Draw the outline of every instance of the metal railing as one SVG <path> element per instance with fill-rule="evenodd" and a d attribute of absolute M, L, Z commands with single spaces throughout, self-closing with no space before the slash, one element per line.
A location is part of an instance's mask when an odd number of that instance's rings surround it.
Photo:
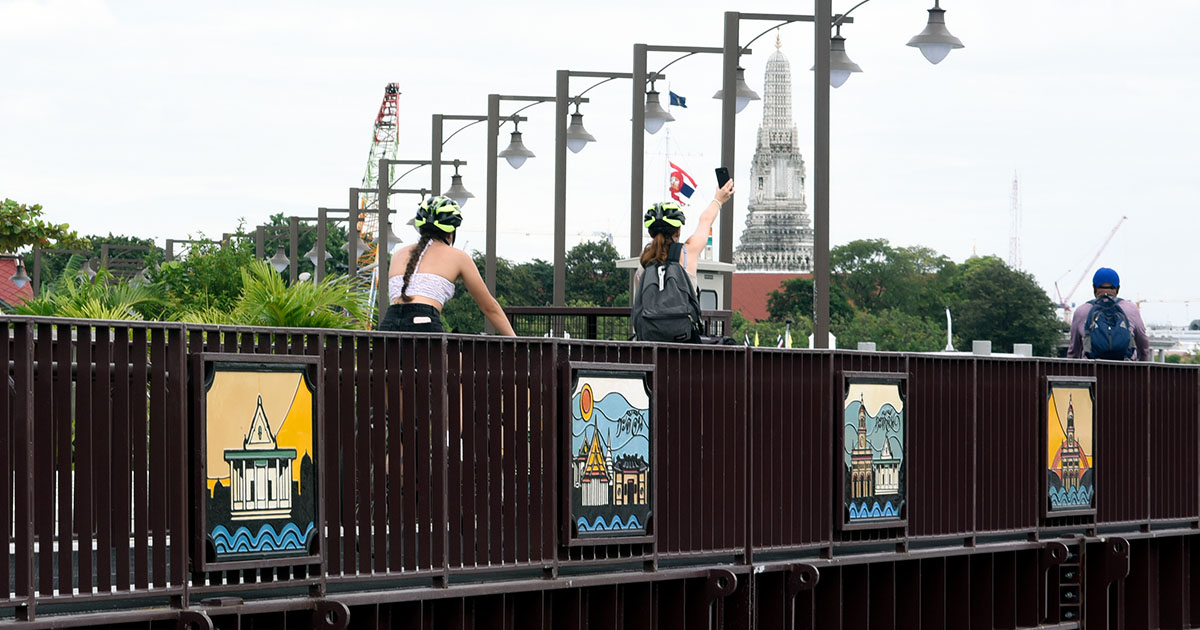
<path fill-rule="evenodd" d="M 741 567 L 818 558 L 832 566 L 865 553 L 902 553 L 923 546 L 971 548 L 1002 540 L 1020 554 L 1060 537 L 1197 529 L 1200 519 L 1200 370 L 1186 366 L 1037 359 L 795 350 L 553 339 L 204 326 L 10 317 L 0 329 L 0 361 L 10 366 L 10 388 L 0 388 L 0 472 L 0 597 L 0 607 L 23 619 L 64 604 L 76 610 L 160 601 L 183 607 L 213 596 L 293 587 L 316 594 L 443 586 L 469 580 L 544 579 L 585 568 L 619 584 L 632 563 L 653 572 L 670 566 Z M 321 356 L 324 429 L 324 566 L 199 573 L 193 562 L 197 547 L 189 495 L 196 387 L 188 373 L 200 352 Z M 565 485 L 561 451 L 566 367 L 573 362 L 652 365 L 657 375 L 653 403 L 657 484 L 653 542 L 585 547 L 565 546 L 560 519 Z M 834 439 L 841 427 L 839 375 L 850 372 L 904 374 L 907 379 L 909 509 L 905 526 L 865 532 L 843 530 L 837 492 L 841 458 Z M 1095 515 L 1051 518 L 1042 511 L 1046 449 L 1042 437 L 1046 378 L 1057 376 L 1094 378 L 1097 482 Z M 1035 553 L 1031 571 L 1045 570 Z"/>
<path fill-rule="evenodd" d="M 630 321 L 631 307 L 505 307 L 505 314 L 519 336 L 550 337 L 596 340 L 630 340 L 633 333 Z M 704 334 L 710 336 L 730 336 L 732 311 L 726 310 L 702 311 L 701 315 L 704 325 Z"/>

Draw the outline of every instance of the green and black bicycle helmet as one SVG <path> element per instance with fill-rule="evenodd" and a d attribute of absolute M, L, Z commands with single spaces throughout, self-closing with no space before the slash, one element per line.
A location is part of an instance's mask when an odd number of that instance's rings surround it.
<path fill-rule="evenodd" d="M 644 225 L 652 235 L 660 233 L 669 235 L 673 233 L 684 225 L 686 218 L 679 205 L 673 202 L 659 202 L 648 208 L 644 216 Z"/>
<path fill-rule="evenodd" d="M 450 198 L 443 196 L 437 196 L 424 199 L 419 206 L 413 225 L 419 229 L 428 223 L 447 233 L 452 233 L 461 225 L 462 217 L 458 204 Z"/>

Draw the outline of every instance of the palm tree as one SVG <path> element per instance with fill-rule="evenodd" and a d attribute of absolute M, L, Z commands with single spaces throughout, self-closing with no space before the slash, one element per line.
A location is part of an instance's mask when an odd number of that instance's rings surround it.
<path fill-rule="evenodd" d="M 319 282 L 297 282 L 287 286 L 280 274 L 264 261 L 256 261 L 241 271 L 243 287 L 241 295 L 226 321 L 209 323 L 232 323 L 246 325 L 276 327 L 337 328 L 365 328 L 369 318 L 362 294 L 347 276 L 330 276 Z M 217 313 L 206 313 L 211 316 Z"/>
<path fill-rule="evenodd" d="M 41 296 L 14 308 L 15 314 L 111 320 L 146 320 L 148 308 L 163 304 L 163 300 L 147 287 L 132 285 L 122 279 L 116 279 L 107 269 L 101 269 L 91 278 L 80 271 L 63 278 Z"/>

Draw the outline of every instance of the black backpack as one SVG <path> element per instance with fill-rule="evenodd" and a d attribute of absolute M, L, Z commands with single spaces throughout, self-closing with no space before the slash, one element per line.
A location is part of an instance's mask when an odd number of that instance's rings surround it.
<path fill-rule="evenodd" d="M 1101 297 L 1088 302 L 1093 306 L 1088 314 L 1082 340 L 1084 356 L 1092 359 L 1126 360 L 1132 356 L 1134 349 L 1134 339 L 1127 315 L 1119 305 L 1120 299 Z"/>
<path fill-rule="evenodd" d="M 632 311 L 632 320 L 636 338 L 643 341 L 686 342 L 697 342 L 702 328 L 698 296 L 683 266 L 679 263 L 683 245 L 675 242 L 670 247 L 667 260 L 660 264 L 652 264 L 643 269 L 634 299 Z"/>

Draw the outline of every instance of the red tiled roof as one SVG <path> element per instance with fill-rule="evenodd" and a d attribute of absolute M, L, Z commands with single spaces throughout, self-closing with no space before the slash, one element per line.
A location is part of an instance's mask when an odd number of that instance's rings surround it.
<path fill-rule="evenodd" d="M 778 289 L 784 281 L 796 278 L 811 278 L 812 274 L 766 273 L 733 273 L 731 310 L 738 310 L 749 321 L 768 320 L 767 300 L 770 292 Z"/>
<path fill-rule="evenodd" d="M 19 288 L 9 279 L 16 272 L 16 260 L 11 258 L 1 258 L 0 263 L 0 299 L 11 306 L 17 306 L 33 298 L 32 284 L 28 282 L 23 286 Z"/>

